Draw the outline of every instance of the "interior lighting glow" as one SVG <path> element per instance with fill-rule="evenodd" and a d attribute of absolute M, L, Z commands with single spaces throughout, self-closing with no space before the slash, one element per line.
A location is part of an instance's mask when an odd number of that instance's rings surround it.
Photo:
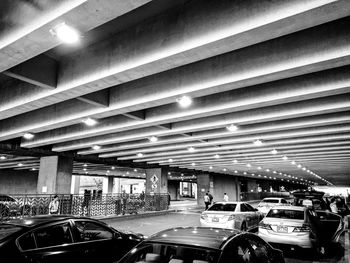
<path fill-rule="evenodd" d="M 139 153 L 138 152 L 137 157 L 143 157 L 143 153 Z"/>
<path fill-rule="evenodd" d="M 245 166 L 250 167 L 251 167 L 251 163 L 250 165 L 249 163 Z"/>
<path fill-rule="evenodd" d="M 110 168 L 113 170 L 115 170 L 115 167 L 113 166 Z"/>
<path fill-rule="evenodd" d="M 34 138 L 34 134 L 30 133 L 26 133 L 22 136 L 26 139 L 30 139 Z"/>
<path fill-rule="evenodd" d="M 296 165 L 296 162 L 294 161 L 292 161 L 291 164 Z"/>
<path fill-rule="evenodd" d="M 97 150 L 101 149 L 101 146 L 97 145 L 94 145 L 92 148 L 93 150 Z"/>
<path fill-rule="evenodd" d="M 224 167 L 223 171 L 227 171 L 226 167 L 225 169 Z"/>
<path fill-rule="evenodd" d="M 303 167 L 299 164 L 299 165 L 296 166 L 299 168 Z"/>
<path fill-rule="evenodd" d="M 185 96 L 186 95 L 182 96 L 183 97 L 177 99 L 177 101 L 181 107 L 185 108 L 191 105 L 192 104 L 192 100 L 189 96 Z"/>
<path fill-rule="evenodd" d="M 210 165 L 209 169 L 213 169 L 212 165 L 211 167 Z"/>
<path fill-rule="evenodd" d="M 244 172 L 242 173 L 245 175 L 248 173 Z"/>
<path fill-rule="evenodd" d="M 287 156 L 283 156 L 282 158 L 283 160 L 287 160 L 289 158 Z"/>
<path fill-rule="evenodd" d="M 159 139 L 155 136 L 153 136 L 149 138 L 149 141 L 152 142 L 157 142 L 158 140 Z"/>
<path fill-rule="evenodd" d="M 261 170 L 263 168 L 259 166 L 259 167 L 256 168 L 259 170 Z"/>
<path fill-rule="evenodd" d="M 22 163 L 18 163 L 18 164 L 16 165 L 20 167 L 24 165 Z"/>
<path fill-rule="evenodd" d="M 5 160 L 6 158 L 6 156 L 2 156 L 4 155 L 0 156 L 1 161 L 2 160 Z"/>
<path fill-rule="evenodd" d="M 188 150 L 190 152 L 194 152 L 195 150 L 195 148 L 193 147 L 189 147 Z"/>
<path fill-rule="evenodd" d="M 276 149 L 274 149 L 271 151 L 271 155 L 272 154 L 276 155 L 278 152 Z"/>
<path fill-rule="evenodd" d="M 93 126 L 97 124 L 97 121 L 95 119 L 89 118 L 87 118 L 81 121 L 88 126 Z"/>
<path fill-rule="evenodd" d="M 195 163 L 191 163 L 192 167 L 193 166 L 197 165 Z"/>
<path fill-rule="evenodd" d="M 238 126 L 234 124 L 229 124 L 231 125 L 226 126 L 226 129 L 231 132 L 233 132 L 238 130 Z"/>
<path fill-rule="evenodd" d="M 262 141 L 258 139 L 259 140 L 255 140 L 253 143 L 258 146 L 262 145 L 264 143 Z"/>
<path fill-rule="evenodd" d="M 235 169 L 234 173 L 238 173 L 237 169 L 236 171 Z"/>
<path fill-rule="evenodd" d="M 83 164 L 83 167 L 87 167 L 87 164 Z"/>
<path fill-rule="evenodd" d="M 134 172 L 137 172 L 137 169 L 134 169 Z"/>
<path fill-rule="evenodd" d="M 60 40 L 65 43 L 69 44 L 73 44 L 79 42 L 80 38 L 80 35 L 78 31 L 72 27 L 63 22 L 62 22 L 50 30 L 50 33 L 54 36 L 55 36 Z"/>
<path fill-rule="evenodd" d="M 216 155 L 215 153 L 214 158 L 219 159 L 220 157 L 217 153 Z"/>
<path fill-rule="evenodd" d="M 173 162 L 173 159 L 169 158 L 171 159 L 168 159 L 168 162 Z"/>
<path fill-rule="evenodd" d="M 35 171 L 36 171 L 36 168 L 33 168 L 30 170 Z"/>
<path fill-rule="evenodd" d="M 304 167 L 301 169 L 305 171 L 307 169 Z"/>
<path fill-rule="evenodd" d="M 234 161 L 233 159 L 233 163 L 237 163 L 239 162 L 235 159 Z"/>

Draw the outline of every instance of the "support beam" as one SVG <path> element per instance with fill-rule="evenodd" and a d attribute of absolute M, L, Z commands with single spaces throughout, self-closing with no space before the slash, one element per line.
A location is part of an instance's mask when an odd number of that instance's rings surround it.
<path fill-rule="evenodd" d="M 90 104 L 99 107 L 108 107 L 109 105 L 109 90 L 107 89 L 104 90 L 92 93 L 79 97 L 76 98 L 76 99 Z"/>
<path fill-rule="evenodd" d="M 52 89 L 56 88 L 57 82 L 57 74 L 58 66 L 55 60 L 44 55 L 40 55 L 36 57 L 12 68 L 6 71 L 2 72 L 4 74 L 11 77 L 31 84 L 43 88 Z"/>
<path fill-rule="evenodd" d="M 136 120 L 144 120 L 145 118 L 145 110 L 142 110 L 138 111 L 126 113 L 123 113 L 122 115 L 130 118 Z"/>

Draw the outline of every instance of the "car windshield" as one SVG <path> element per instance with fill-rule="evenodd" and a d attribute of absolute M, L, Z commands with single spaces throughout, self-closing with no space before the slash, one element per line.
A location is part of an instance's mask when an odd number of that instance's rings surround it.
<path fill-rule="evenodd" d="M 216 263 L 218 260 L 220 252 L 218 250 L 208 249 L 196 247 L 190 247 L 179 245 L 168 244 L 160 243 L 145 243 L 138 247 L 131 250 L 119 263 L 127 263 L 150 262 L 160 262 L 169 263 L 176 262 L 191 263 L 196 261 L 201 262 Z"/>
<path fill-rule="evenodd" d="M 0 224 L 0 240 L 1 240 L 14 233 L 21 230 L 22 228 L 23 227 L 7 224 Z"/>
<path fill-rule="evenodd" d="M 236 204 L 215 204 L 209 208 L 208 211 L 235 211 L 236 207 Z"/>
<path fill-rule="evenodd" d="M 304 220 L 304 211 L 293 210 L 279 209 L 271 209 L 266 216 L 267 217 L 273 218 L 290 219 Z"/>
<path fill-rule="evenodd" d="M 279 203 L 279 200 L 277 199 L 266 199 L 262 200 L 262 203 Z"/>

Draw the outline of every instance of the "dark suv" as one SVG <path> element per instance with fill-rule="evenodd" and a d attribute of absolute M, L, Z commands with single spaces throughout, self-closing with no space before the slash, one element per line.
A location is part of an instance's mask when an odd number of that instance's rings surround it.
<path fill-rule="evenodd" d="M 0 220 L 5 219 L 12 216 L 24 215 L 28 215 L 32 213 L 32 208 L 31 206 L 27 204 L 23 205 L 23 204 L 12 197 L 8 195 L 0 194 Z"/>

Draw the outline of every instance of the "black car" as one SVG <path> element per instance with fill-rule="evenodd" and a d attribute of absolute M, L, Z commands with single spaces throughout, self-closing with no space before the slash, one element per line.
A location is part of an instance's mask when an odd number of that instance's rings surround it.
<path fill-rule="evenodd" d="M 159 232 L 141 243 L 121 259 L 118 263 L 145 263 L 149 262 L 156 263 L 251 263 L 284 263 L 283 255 L 281 251 L 273 248 L 267 243 L 255 234 L 234 230 L 218 228 L 189 227 L 185 228 L 174 228 Z"/>
<path fill-rule="evenodd" d="M 73 262 L 98 262 L 103 258 L 104 262 L 112 262 L 119 259 L 143 239 L 143 235 L 122 232 L 110 227 L 106 224 L 100 221 L 83 217 L 77 217 L 65 215 L 49 215 L 44 216 L 38 216 L 21 219 L 15 219 L 4 222 L 0 224 L 0 263 L 19 262 L 32 262 L 39 263 L 58 262 L 62 263 Z"/>
<path fill-rule="evenodd" d="M 34 213 L 33 207 L 32 207 L 28 204 L 24 204 L 24 205 L 19 201 L 12 197 L 8 195 L 2 194 L 0 194 L 0 219 L 6 219 L 10 217 L 10 216 L 29 215 Z"/>

